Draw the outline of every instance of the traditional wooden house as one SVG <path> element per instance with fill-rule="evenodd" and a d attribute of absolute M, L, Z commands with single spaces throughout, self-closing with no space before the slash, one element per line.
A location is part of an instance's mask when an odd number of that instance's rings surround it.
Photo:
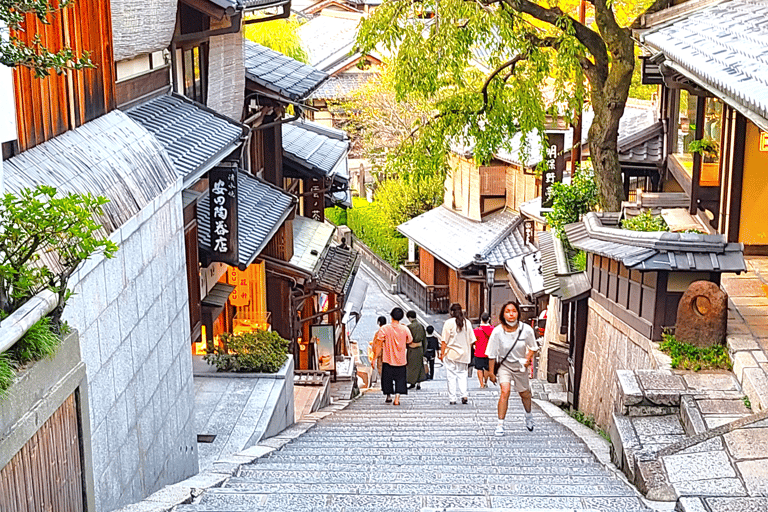
<path fill-rule="evenodd" d="M 643 83 L 658 84 L 661 92 L 661 116 L 664 127 L 662 191 L 686 193 L 689 213 L 703 217 L 712 228 L 726 236 L 729 242 L 742 242 L 746 254 L 765 254 L 768 250 L 768 225 L 762 209 L 768 197 L 764 170 L 768 164 L 768 86 L 765 81 L 768 68 L 761 56 L 768 52 L 764 23 L 768 10 L 766 3 L 758 0 L 731 0 L 717 3 L 684 3 L 646 17 L 644 25 L 637 33 L 646 54 L 642 61 Z"/>

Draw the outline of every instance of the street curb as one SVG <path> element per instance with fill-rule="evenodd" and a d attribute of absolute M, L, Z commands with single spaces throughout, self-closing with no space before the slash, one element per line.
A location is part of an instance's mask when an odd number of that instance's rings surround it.
<path fill-rule="evenodd" d="M 608 470 L 634 490 L 636 495 L 647 507 L 660 512 L 673 511 L 677 502 L 666 502 L 652 501 L 645 498 L 617 467 L 611 460 L 610 443 L 592 429 L 578 422 L 557 406 L 545 400 L 533 399 L 534 403 L 540 407 L 542 411 L 552 419 L 570 430 L 583 441 L 601 464 Z"/>

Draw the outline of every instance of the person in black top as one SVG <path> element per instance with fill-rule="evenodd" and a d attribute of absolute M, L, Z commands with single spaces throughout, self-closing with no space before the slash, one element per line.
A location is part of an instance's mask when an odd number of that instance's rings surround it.
<path fill-rule="evenodd" d="M 436 355 L 440 345 L 439 339 L 434 331 L 434 327 L 430 325 L 426 329 L 426 347 L 424 355 L 428 362 L 429 370 L 427 377 L 428 381 L 434 379 L 434 367 Z"/>

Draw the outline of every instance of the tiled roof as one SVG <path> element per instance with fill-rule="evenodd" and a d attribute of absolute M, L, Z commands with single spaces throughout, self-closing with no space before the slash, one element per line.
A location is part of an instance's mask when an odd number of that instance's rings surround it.
<path fill-rule="evenodd" d="M 244 43 L 244 62 L 246 78 L 276 93 L 294 101 L 300 101 L 307 98 L 314 91 L 328 78 L 328 74 L 313 67 L 302 63 L 287 56 L 246 39 Z"/>
<path fill-rule="evenodd" d="M 619 160 L 621 164 L 654 164 L 662 162 L 663 140 L 663 125 L 660 121 L 641 130 L 633 134 L 625 136 L 619 140 Z"/>
<path fill-rule="evenodd" d="M 478 254 L 492 266 L 501 266 L 505 260 L 518 255 L 536 251 L 534 246 L 524 243 L 518 231 L 522 222 L 521 218 L 506 210 L 487 215 L 482 222 L 473 221 L 441 205 L 398 226 L 398 231 L 452 268 L 457 270 L 471 265 Z"/>
<path fill-rule="evenodd" d="M 768 131 L 768 3 L 764 0 L 732 0 L 707 6 L 680 19 L 649 30 L 641 34 L 641 41 L 664 54 L 668 60 L 664 63 L 692 76 L 708 89 L 742 112 L 764 129 Z"/>
<path fill-rule="evenodd" d="M 5 192 L 14 192 L 40 184 L 53 186 L 61 193 L 88 193 L 110 199 L 103 207 L 104 213 L 98 220 L 102 225 L 106 234 L 112 233 L 178 180 L 167 154 L 158 139 L 121 111 L 113 111 L 94 120 L 45 142 L 2 162 Z"/>
<path fill-rule="evenodd" d="M 329 176 L 343 158 L 345 158 L 349 148 L 349 139 L 345 132 L 324 127 L 312 122 L 302 120 L 284 124 L 282 135 L 283 157 L 292 163 L 300 166 L 310 172 L 323 176 Z M 345 174 L 344 178 L 349 179 Z"/>
<path fill-rule="evenodd" d="M 564 226 L 570 244 L 575 248 L 620 261 L 628 268 L 643 271 L 657 271 L 661 270 L 688 271 L 739 272 L 746 270 L 742 245 L 738 243 L 727 243 L 724 234 L 706 235 L 691 233 L 653 232 L 641 232 L 622 229 L 618 228 L 619 214 L 590 212 L 584 216 L 583 221 Z"/>
<path fill-rule="evenodd" d="M 317 268 L 322 259 L 325 254 L 327 248 L 331 242 L 335 230 L 334 226 L 305 217 L 300 216 L 296 216 L 293 221 L 293 239 L 294 253 L 289 263 L 305 270 L 313 274 L 317 272 Z"/>
<path fill-rule="evenodd" d="M 309 63 L 313 66 L 322 70 L 332 72 L 339 61 L 345 60 L 350 56 L 356 38 L 359 19 L 329 15 L 320 15 L 300 26 L 297 32 L 309 54 Z"/>
<path fill-rule="evenodd" d="M 280 189 L 247 173 L 240 171 L 238 175 L 237 211 L 238 217 L 238 263 L 241 268 L 247 267 L 261 252 L 292 211 L 296 202 L 295 197 Z M 211 244 L 210 229 L 209 195 L 206 193 L 200 200 L 197 208 L 198 216 L 198 238 L 200 247 L 210 251 Z"/>
<path fill-rule="evenodd" d="M 542 272 L 541 257 L 541 253 L 537 250 L 536 252 L 518 256 L 509 259 L 504 262 L 504 267 L 513 278 L 528 300 L 531 301 L 536 297 L 544 294 L 544 281 Z"/>
<path fill-rule="evenodd" d="M 560 284 L 557 275 L 559 271 L 557 259 L 554 250 L 554 236 L 551 231 L 542 231 L 538 233 L 538 240 L 541 253 L 541 266 L 544 289 L 545 293 L 550 294 L 559 288 Z"/>
<path fill-rule="evenodd" d="M 241 139 L 247 131 L 246 127 L 201 105 L 195 103 L 181 96 L 173 94 L 157 97 L 126 111 L 127 115 L 155 136 L 161 143 L 170 157 L 177 175 L 188 181 L 193 181 L 222 160 L 241 144 Z"/>
<path fill-rule="evenodd" d="M 353 72 L 355 73 L 341 73 L 330 78 L 325 82 L 312 94 L 312 98 L 321 99 L 350 99 L 351 93 L 359 89 L 373 78 L 378 77 L 378 74 Z"/>
<path fill-rule="evenodd" d="M 347 296 L 360 264 L 360 257 L 357 251 L 339 246 L 331 246 L 328 250 L 318 273 L 318 286 L 323 289 Z"/>

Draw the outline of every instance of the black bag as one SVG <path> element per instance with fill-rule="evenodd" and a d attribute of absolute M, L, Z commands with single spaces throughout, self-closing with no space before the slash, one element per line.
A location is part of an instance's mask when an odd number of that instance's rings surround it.
<path fill-rule="evenodd" d="M 503 363 L 507 358 L 514 348 L 519 341 L 522 330 L 522 325 L 518 325 L 518 332 L 517 337 L 515 341 L 503 359 L 496 361 L 494 366 L 493 373 L 495 377 L 498 373 L 499 369 Z"/>

